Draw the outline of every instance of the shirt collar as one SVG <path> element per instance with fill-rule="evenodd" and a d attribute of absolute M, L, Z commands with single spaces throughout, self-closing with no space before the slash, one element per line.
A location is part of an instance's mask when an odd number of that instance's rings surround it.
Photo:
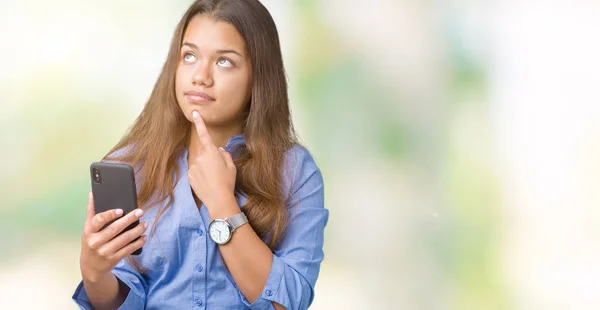
<path fill-rule="evenodd" d="M 242 132 L 241 134 L 235 135 L 230 138 L 226 144 L 225 148 L 227 152 L 231 151 L 231 148 L 237 147 L 237 146 L 245 143 L 245 136 Z"/>
<path fill-rule="evenodd" d="M 226 151 L 231 153 L 233 151 L 240 145 L 244 144 L 245 142 L 245 136 L 242 132 L 241 134 L 235 135 L 230 138 L 226 144 L 225 149 Z M 186 161 L 188 154 L 188 148 L 185 148 L 182 158 L 185 162 Z"/>

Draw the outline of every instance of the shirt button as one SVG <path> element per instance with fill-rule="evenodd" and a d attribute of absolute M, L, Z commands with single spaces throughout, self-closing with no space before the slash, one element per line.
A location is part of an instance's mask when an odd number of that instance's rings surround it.
<path fill-rule="evenodd" d="M 203 305 L 203 301 L 201 299 L 197 299 L 199 300 L 196 300 L 196 304 L 199 308 L 200 307 Z"/>
<path fill-rule="evenodd" d="M 203 234 L 203 230 L 199 228 L 200 229 L 196 229 L 198 230 L 196 231 L 199 236 L 202 236 Z"/>
<path fill-rule="evenodd" d="M 159 256 L 158 258 L 157 256 L 156 263 L 159 266 L 163 264 L 165 259 L 163 258 L 165 257 Z"/>
<path fill-rule="evenodd" d="M 270 296 L 268 297 L 272 296 L 272 291 L 269 289 L 268 288 L 265 292 L 267 296 Z"/>
<path fill-rule="evenodd" d="M 196 270 L 199 272 L 201 272 L 203 269 L 202 265 L 198 264 L 196 266 Z"/>

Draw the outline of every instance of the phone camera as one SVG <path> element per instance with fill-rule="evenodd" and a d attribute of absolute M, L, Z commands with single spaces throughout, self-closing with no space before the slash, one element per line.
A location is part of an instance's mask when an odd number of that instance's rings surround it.
<path fill-rule="evenodd" d="M 93 176 L 93 180 L 96 184 L 100 184 L 101 182 L 101 178 L 99 169 L 95 168 L 94 167 L 92 172 Z"/>

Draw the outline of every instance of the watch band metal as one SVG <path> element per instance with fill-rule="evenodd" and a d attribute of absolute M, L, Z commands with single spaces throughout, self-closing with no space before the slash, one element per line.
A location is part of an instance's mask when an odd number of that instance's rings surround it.
<path fill-rule="evenodd" d="M 232 228 L 232 231 L 234 231 L 239 227 L 249 222 L 247 218 L 243 212 L 241 212 L 239 213 L 234 215 L 228 218 L 227 222 L 228 221 Z"/>

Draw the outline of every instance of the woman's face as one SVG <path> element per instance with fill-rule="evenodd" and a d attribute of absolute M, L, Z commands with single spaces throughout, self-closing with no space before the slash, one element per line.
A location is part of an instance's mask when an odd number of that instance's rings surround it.
<path fill-rule="evenodd" d="M 191 19 L 183 38 L 176 74 L 175 88 L 178 104 L 188 120 L 193 122 L 192 111 L 197 110 L 202 116 L 207 126 L 240 126 L 243 121 L 242 114 L 250 100 L 252 85 L 252 68 L 251 59 L 244 40 L 235 27 L 228 23 L 216 20 L 208 16 L 198 15 Z"/>

